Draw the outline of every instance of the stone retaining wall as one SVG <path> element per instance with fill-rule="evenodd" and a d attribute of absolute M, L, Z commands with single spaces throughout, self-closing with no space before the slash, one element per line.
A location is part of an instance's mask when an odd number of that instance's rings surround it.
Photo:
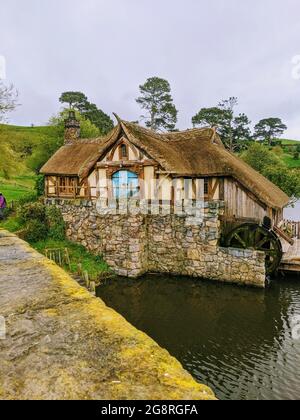
<path fill-rule="evenodd" d="M 94 202 L 47 199 L 47 203 L 57 205 L 61 210 L 67 225 L 67 235 L 69 239 L 83 245 L 92 252 L 103 256 L 111 268 L 119 275 L 133 277 L 137 277 L 147 272 L 166 273 L 198 277 L 225 282 L 229 282 L 260 287 L 265 287 L 265 257 L 263 253 L 253 251 L 219 247 L 220 227 L 219 214 L 221 210 L 219 202 L 204 203 L 201 211 L 192 217 L 184 215 L 150 215 L 146 214 L 124 215 L 100 214 Z"/>

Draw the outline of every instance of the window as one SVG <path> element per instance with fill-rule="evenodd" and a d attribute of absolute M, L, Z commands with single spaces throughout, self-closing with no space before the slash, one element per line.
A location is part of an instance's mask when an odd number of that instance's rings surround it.
<path fill-rule="evenodd" d="M 59 188 L 59 195 L 68 196 L 73 196 L 76 192 L 76 179 L 72 177 L 60 177 L 58 186 Z"/>
<path fill-rule="evenodd" d="M 113 197 L 117 199 L 122 199 L 127 198 L 138 197 L 139 193 L 139 182 L 138 175 L 132 172 L 124 170 L 122 170 L 115 173 L 112 177 Z"/>
<path fill-rule="evenodd" d="M 209 181 L 210 180 L 206 179 L 204 181 L 204 195 L 207 196 L 208 196 L 209 192 Z"/>
<path fill-rule="evenodd" d="M 120 148 L 120 155 L 121 159 L 127 159 L 128 157 L 128 149 L 126 145 L 124 144 L 122 144 Z"/>

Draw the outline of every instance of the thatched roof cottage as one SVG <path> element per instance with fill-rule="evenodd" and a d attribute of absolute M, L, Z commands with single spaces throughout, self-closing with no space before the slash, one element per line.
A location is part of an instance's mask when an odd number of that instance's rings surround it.
<path fill-rule="evenodd" d="M 276 186 L 235 155 L 226 150 L 218 134 L 212 128 L 196 129 L 172 133 L 156 133 L 132 123 L 118 119 L 118 124 L 107 137 L 85 140 L 79 138 L 80 127 L 72 114 L 70 119 L 66 122 L 66 134 L 65 145 L 59 149 L 40 171 L 46 175 L 46 197 L 93 199 L 138 194 L 139 198 L 149 200 L 180 200 L 186 198 L 202 198 L 206 200 L 223 200 L 225 204 L 225 217 L 262 219 L 267 214 L 275 224 L 282 219 L 283 209 L 289 202 L 289 197 Z M 151 188 L 151 182 L 155 179 L 160 181 L 159 189 Z M 185 180 L 191 180 L 191 191 L 186 191 Z"/>
<path fill-rule="evenodd" d="M 284 207 L 289 203 L 289 197 L 277 187 L 224 147 L 220 138 L 214 129 L 208 128 L 169 133 L 156 133 L 132 123 L 118 119 L 118 125 L 105 137 L 90 139 L 80 139 L 80 127 L 73 112 L 66 122 L 65 143 L 43 167 L 40 172 L 45 174 L 46 202 L 60 207 L 67 223 L 67 234 L 70 239 L 81 243 L 93 252 L 103 255 L 117 274 L 136 277 L 148 271 L 175 273 L 255 285 L 262 287 L 265 283 L 265 265 L 268 273 L 274 272 L 279 266 L 282 256 L 282 249 L 279 239 L 271 228 L 282 220 Z M 124 212 L 124 203 L 134 203 L 141 213 Z M 191 218 L 189 212 L 192 207 L 196 216 Z M 236 248 L 246 249 L 242 252 Z"/>

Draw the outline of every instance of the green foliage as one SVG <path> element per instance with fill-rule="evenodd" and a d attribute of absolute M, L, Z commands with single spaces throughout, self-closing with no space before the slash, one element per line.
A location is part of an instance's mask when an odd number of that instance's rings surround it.
<path fill-rule="evenodd" d="M 106 114 L 94 104 L 89 102 L 87 96 L 80 92 L 64 92 L 60 98 L 60 102 L 64 103 L 68 103 L 70 109 L 72 108 L 80 113 L 84 119 L 89 121 L 94 126 L 98 128 L 100 134 L 104 135 L 108 133 L 112 130 L 114 126 L 113 122 L 110 117 Z M 90 138 L 85 136 L 81 136 L 85 138 Z"/>
<path fill-rule="evenodd" d="M 6 179 L 10 179 L 10 175 L 17 173 L 21 168 L 21 163 L 19 162 L 17 153 L 14 151 L 10 144 L 10 143 L 5 140 L 1 139 L 0 146 L 0 157 L 1 155 L 0 164 L 0 170 L 3 174 L 5 178 Z M 1 128 L 0 131 L 0 138 L 2 137 L 1 134 Z"/>
<path fill-rule="evenodd" d="M 23 195 L 16 201 L 17 206 L 20 207 L 24 206 L 25 204 L 32 203 L 36 202 L 37 198 L 37 194 L 35 192 L 31 192 Z"/>
<path fill-rule="evenodd" d="M 247 147 L 248 143 L 251 139 L 251 132 L 249 127 L 251 122 L 245 114 L 234 115 L 234 109 L 238 104 L 237 98 L 232 97 L 227 100 L 223 100 L 217 107 L 207 108 L 203 108 L 191 119 L 194 127 L 198 126 L 203 127 L 209 126 L 217 129 L 218 132 L 221 137 L 223 142 L 228 149 L 233 152 L 236 151 L 240 151 Z"/>
<path fill-rule="evenodd" d="M 100 274 L 104 272 L 108 272 L 109 268 L 101 256 L 97 256 L 90 253 L 82 246 L 74 243 L 67 240 L 61 241 L 51 239 L 47 239 L 33 244 L 31 245 L 39 252 L 45 254 L 45 249 L 63 249 L 68 248 L 70 256 L 71 264 L 71 271 L 75 273 L 77 272 L 79 263 L 82 264 L 83 271 L 87 271 L 92 278 L 96 278 Z"/>
<path fill-rule="evenodd" d="M 279 157 L 283 157 L 282 156 L 284 153 L 284 151 L 281 146 L 277 145 L 273 148 L 273 153 Z"/>
<path fill-rule="evenodd" d="M 40 197 L 44 195 L 45 193 L 45 176 L 43 175 L 38 175 L 36 179 L 35 186 L 35 190 L 37 194 L 38 197 Z"/>
<path fill-rule="evenodd" d="M 296 168 L 300 169 L 300 158 L 299 160 L 295 160 L 292 155 L 288 154 L 284 154 L 282 157 L 282 160 L 285 165 L 289 168 L 292 169 L 296 169 Z"/>
<path fill-rule="evenodd" d="M 9 231 L 10 232 L 14 233 L 22 229 L 22 225 L 19 219 L 16 215 L 15 215 L 7 218 L 3 221 L 0 222 L 0 226 L 1 228 Z"/>
<path fill-rule="evenodd" d="M 257 171 L 262 173 L 264 169 L 269 166 L 277 166 L 281 164 L 280 158 L 270 151 L 264 146 L 258 143 L 253 143 L 248 149 L 247 151 L 242 154 L 242 158 L 251 166 Z"/>
<path fill-rule="evenodd" d="M 295 160 L 299 160 L 300 154 L 298 153 L 300 152 L 296 150 L 293 154 L 293 159 Z"/>
<path fill-rule="evenodd" d="M 48 237 L 49 239 L 60 240 L 64 240 L 65 238 L 65 223 L 62 215 L 60 210 L 56 207 L 55 206 L 51 206 L 46 208 L 46 214 L 48 230 Z"/>
<path fill-rule="evenodd" d="M 25 230 L 24 239 L 29 242 L 33 242 L 41 240 L 47 237 L 48 231 L 47 221 L 46 216 L 46 209 L 44 205 L 38 202 L 34 203 L 30 203 L 23 205 L 19 205 L 18 209 L 17 214 L 20 224 Z"/>
<path fill-rule="evenodd" d="M 74 108 L 77 109 L 81 104 L 86 102 L 87 101 L 87 97 L 82 92 L 78 92 L 70 91 L 69 92 L 65 92 L 60 96 L 59 101 L 62 103 L 66 103 L 68 104 L 70 109 Z"/>
<path fill-rule="evenodd" d="M 86 139 L 100 136 L 101 134 L 99 130 L 96 126 L 92 124 L 90 120 L 86 119 L 79 111 L 75 111 L 76 118 L 80 123 L 81 133 L 81 137 Z M 61 145 L 63 144 L 64 140 L 65 125 L 65 121 L 69 116 L 69 109 L 65 109 L 57 115 L 50 118 L 49 124 L 56 129 L 56 134 L 61 140 Z"/>
<path fill-rule="evenodd" d="M 299 171 L 293 170 L 288 168 L 281 163 L 278 167 L 273 166 L 269 166 L 264 169 L 263 174 L 265 176 L 276 185 L 280 187 L 289 197 L 293 197 L 300 198 L 300 175 Z"/>
<path fill-rule="evenodd" d="M 202 108 L 192 119 L 192 123 L 194 127 L 200 126 L 201 127 L 209 126 L 210 127 L 214 127 L 219 129 L 224 125 L 226 120 L 226 116 L 224 114 L 224 110 L 221 109 L 217 107 L 214 107 L 210 108 Z"/>
<path fill-rule="evenodd" d="M 299 198 L 300 196 L 300 172 L 298 171 L 289 169 L 280 158 L 267 148 L 261 144 L 255 143 L 250 146 L 248 150 L 242 154 L 242 158 L 251 166 L 266 177 L 272 182 L 283 190 L 289 196 Z"/>
<path fill-rule="evenodd" d="M 26 232 L 25 239 L 30 242 L 35 242 L 49 238 L 55 240 L 65 240 L 65 223 L 59 209 L 54 206 L 49 207 L 39 202 L 34 203 L 29 203 L 18 207 L 17 215 L 20 225 L 23 226 Z"/>
<path fill-rule="evenodd" d="M 39 202 L 34 202 L 36 203 L 30 203 L 23 205 L 19 206 L 18 211 L 18 215 L 21 222 L 25 224 L 33 220 L 37 220 L 46 225 L 46 206 L 43 204 Z"/>
<path fill-rule="evenodd" d="M 270 145 L 272 145 L 272 143 L 276 138 L 277 137 L 281 136 L 287 128 L 287 127 L 282 121 L 280 118 L 268 118 L 260 121 L 255 127 L 254 137 L 259 140 L 261 140 L 265 141 Z"/>
<path fill-rule="evenodd" d="M 157 77 L 148 78 L 144 85 L 139 86 L 141 96 L 136 99 L 136 101 L 141 107 L 143 109 L 147 111 L 147 115 L 141 116 L 146 122 L 146 126 L 155 131 L 164 129 L 170 131 L 174 131 L 177 121 L 178 112 L 173 102 L 170 85 L 168 81 Z"/>
<path fill-rule="evenodd" d="M 24 237 L 25 240 L 31 243 L 33 242 L 37 242 L 46 238 L 48 234 L 48 230 L 46 225 L 38 220 L 31 220 L 27 222 L 26 227 L 26 231 Z"/>

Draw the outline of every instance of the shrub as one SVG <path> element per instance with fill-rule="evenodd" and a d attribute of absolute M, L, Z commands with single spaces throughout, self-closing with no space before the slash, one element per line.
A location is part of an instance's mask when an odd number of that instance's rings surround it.
<path fill-rule="evenodd" d="M 32 203 L 36 202 L 37 198 L 37 197 L 36 193 L 29 193 L 20 198 L 18 200 L 16 203 L 17 207 L 21 207 L 25 205 L 25 204 Z"/>
<path fill-rule="evenodd" d="M 34 243 L 46 239 L 48 234 L 48 228 L 45 224 L 38 220 L 31 220 L 27 222 L 26 227 L 26 231 L 24 237 L 26 241 Z"/>
<path fill-rule="evenodd" d="M 45 176 L 43 175 L 39 175 L 36 180 L 35 185 L 35 189 L 38 197 L 40 197 L 44 195 L 45 193 Z"/>
<path fill-rule="evenodd" d="M 46 221 L 46 207 L 42 203 L 36 202 L 37 203 L 32 203 L 26 204 L 23 206 L 19 206 L 18 209 L 18 215 L 20 219 L 20 221 L 26 224 L 30 221 L 35 220 L 36 220 L 45 225 L 47 224 Z"/>
<path fill-rule="evenodd" d="M 65 238 L 65 223 L 60 210 L 56 207 L 55 206 L 51 206 L 46 208 L 46 212 L 48 231 L 48 237 L 55 240 L 64 240 Z"/>
<path fill-rule="evenodd" d="M 17 218 L 18 221 L 25 231 L 24 239 L 32 243 L 49 238 L 54 240 L 61 241 L 65 239 L 65 224 L 60 210 L 54 206 L 48 207 L 38 201 L 34 203 L 28 203 L 18 207 Z"/>
<path fill-rule="evenodd" d="M 293 154 L 293 159 L 295 160 L 299 160 L 300 154 L 298 151 L 295 151 Z"/>

